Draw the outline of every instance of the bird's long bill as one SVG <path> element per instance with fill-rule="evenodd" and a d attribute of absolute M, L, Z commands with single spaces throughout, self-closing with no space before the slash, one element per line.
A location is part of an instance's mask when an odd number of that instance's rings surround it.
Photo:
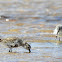
<path fill-rule="evenodd" d="M 31 50 L 29 48 L 29 53 L 31 53 Z"/>

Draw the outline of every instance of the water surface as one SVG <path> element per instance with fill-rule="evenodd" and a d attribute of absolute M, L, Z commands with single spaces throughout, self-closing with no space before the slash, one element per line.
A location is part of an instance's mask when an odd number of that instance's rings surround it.
<path fill-rule="evenodd" d="M 14 48 L 12 53 L 10 53 L 8 52 L 9 48 L 4 45 L 5 44 L 0 43 L 0 62 L 62 62 L 62 39 L 61 37 L 61 42 L 58 41 L 58 37 L 56 40 L 54 33 L 53 35 L 53 31 L 58 24 L 62 24 L 62 2 L 61 0 L 57 1 L 59 0 L 10 0 L 12 1 L 7 0 L 3 1 L 5 0 L 0 0 L 0 16 L 3 15 L 9 17 L 9 18 L 0 17 L 0 37 L 1 39 L 9 37 L 19 37 L 25 41 L 27 41 L 32 47 L 31 51 L 33 52 L 29 53 L 27 53 L 29 52 L 21 47 L 15 48 Z"/>

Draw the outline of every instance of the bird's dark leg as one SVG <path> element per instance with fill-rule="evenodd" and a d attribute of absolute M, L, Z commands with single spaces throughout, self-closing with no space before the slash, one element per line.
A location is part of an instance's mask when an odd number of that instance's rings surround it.
<path fill-rule="evenodd" d="M 29 54 L 31 52 L 30 48 L 29 50 Z"/>
<path fill-rule="evenodd" d="M 60 38 L 59 36 L 59 40 L 60 42 Z"/>
<path fill-rule="evenodd" d="M 57 35 L 56 38 L 57 40 Z"/>
<path fill-rule="evenodd" d="M 10 47 L 9 52 L 12 52 L 12 48 L 11 49 Z"/>

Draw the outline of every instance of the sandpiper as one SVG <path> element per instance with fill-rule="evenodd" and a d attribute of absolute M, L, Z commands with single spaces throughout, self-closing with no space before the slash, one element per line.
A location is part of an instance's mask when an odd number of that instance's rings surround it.
<path fill-rule="evenodd" d="M 57 25 L 53 33 L 54 34 L 56 35 L 56 38 L 59 37 L 59 41 L 60 41 L 60 37 L 62 37 L 62 25 Z"/>
<path fill-rule="evenodd" d="M 21 46 L 28 50 L 29 50 L 29 54 L 31 51 L 31 47 L 28 43 L 21 40 L 20 38 L 16 37 L 9 37 L 5 39 L 0 39 L 0 42 L 4 43 L 4 44 L 10 48 L 9 51 L 10 52 L 12 52 L 12 48 L 18 47 Z"/>

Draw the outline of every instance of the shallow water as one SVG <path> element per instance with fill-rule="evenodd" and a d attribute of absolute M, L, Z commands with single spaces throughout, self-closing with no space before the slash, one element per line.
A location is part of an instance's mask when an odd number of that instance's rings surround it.
<path fill-rule="evenodd" d="M 53 43 L 49 43 L 49 42 L 44 43 L 32 42 L 34 43 L 30 42 L 31 46 L 32 46 L 31 53 L 27 53 L 29 52 L 21 47 L 20 49 L 20 47 L 16 48 L 13 49 L 13 53 L 8 53 L 8 51 L 9 49 L 5 47 L 2 48 L 2 44 L 0 47 L 1 47 L 0 50 L 0 61 L 2 62 L 6 61 L 7 62 L 61 62 L 62 60 L 62 54 L 61 56 L 62 52 L 62 48 L 61 50 L 62 46 L 62 43 L 61 45 L 57 45 Z M 3 59 L 2 60 L 2 58 L 3 58 Z"/>
<path fill-rule="evenodd" d="M 0 16 L 2 15 L 7 16 L 9 16 L 9 18 L 0 17 L 0 39 L 1 37 L 2 39 L 8 37 L 15 37 L 13 36 L 19 37 L 25 41 L 27 41 L 32 47 L 31 51 L 33 52 L 29 53 L 27 53 L 29 52 L 21 47 L 15 48 L 14 48 L 12 53 L 10 53 L 8 52 L 9 48 L 8 48 L 4 45 L 1 43 L 0 44 L 0 62 L 62 62 L 62 39 L 61 37 L 61 42 L 58 41 L 58 37 L 56 40 L 54 33 L 53 35 L 53 30 L 55 29 L 56 25 L 61 24 L 62 24 L 62 2 L 61 0 L 57 1 L 59 0 L 32 0 L 34 1 L 30 0 L 7 0 L 3 1 L 5 0 L 0 0 Z"/>

